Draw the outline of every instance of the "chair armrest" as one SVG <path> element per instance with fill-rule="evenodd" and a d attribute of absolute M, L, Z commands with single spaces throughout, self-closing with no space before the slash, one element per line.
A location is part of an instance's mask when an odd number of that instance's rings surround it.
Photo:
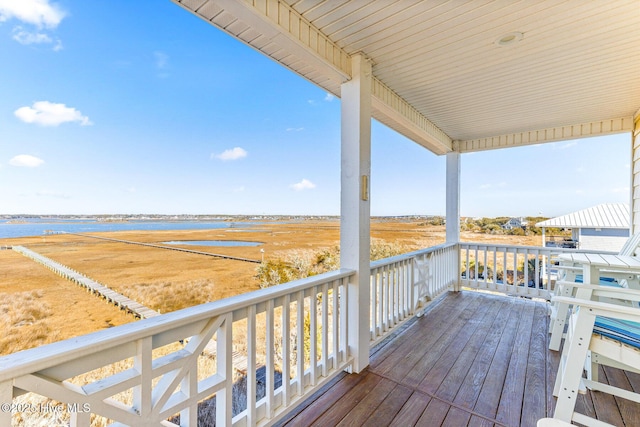
<path fill-rule="evenodd" d="M 591 300 L 587 300 L 568 297 L 553 297 L 554 300 L 559 303 L 572 304 L 582 309 L 585 309 L 597 316 L 601 316 L 636 322 L 640 322 L 640 308 L 614 304 Z"/>
<path fill-rule="evenodd" d="M 557 265 L 557 268 L 562 270 L 571 271 L 581 272 L 583 271 L 583 267 L 582 266 L 572 265 L 567 265 L 559 264 L 561 265 Z"/>
<path fill-rule="evenodd" d="M 560 281 L 555 284 L 559 285 L 571 287 L 578 289 L 592 290 L 594 296 L 600 296 L 612 298 L 623 299 L 633 301 L 640 301 L 640 290 L 634 289 L 611 286 L 596 285 L 565 281 Z M 552 297 L 552 301 L 560 297 Z M 569 298 L 576 299 L 572 297 L 566 297 Z"/>

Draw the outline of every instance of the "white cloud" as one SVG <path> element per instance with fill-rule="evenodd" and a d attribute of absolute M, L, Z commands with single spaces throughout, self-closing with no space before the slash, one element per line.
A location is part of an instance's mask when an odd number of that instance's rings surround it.
<path fill-rule="evenodd" d="M 487 189 L 491 188 L 491 184 L 483 184 L 478 187 L 481 189 Z"/>
<path fill-rule="evenodd" d="M 17 41 L 22 44 L 28 45 L 29 44 L 52 43 L 53 41 L 49 35 L 43 33 L 37 32 L 31 32 L 24 30 L 22 27 L 18 26 L 13 29 L 13 39 Z"/>
<path fill-rule="evenodd" d="M 304 130 L 304 127 L 298 127 L 296 128 L 294 127 L 293 127 L 286 128 L 286 131 L 289 132 L 299 132 Z"/>
<path fill-rule="evenodd" d="M 216 158 L 224 161 L 231 160 L 237 160 L 246 157 L 249 153 L 241 147 L 233 147 L 235 148 L 225 150 L 225 151 L 219 154 L 212 154 L 210 158 Z"/>
<path fill-rule="evenodd" d="M 20 21 L 33 29 L 26 29 L 19 25 L 15 26 L 12 31 L 12 38 L 16 41 L 24 45 L 42 44 L 47 45 L 53 45 L 52 50 L 57 51 L 62 50 L 62 43 L 60 39 L 54 37 L 41 30 L 46 29 L 51 30 L 56 28 L 60 23 L 66 14 L 58 5 L 47 0 L 0 0 L 0 23 L 14 19 Z"/>
<path fill-rule="evenodd" d="M 48 101 L 40 101 L 34 102 L 33 107 L 24 106 L 18 109 L 14 112 L 15 116 L 27 123 L 34 123 L 43 126 L 57 126 L 66 122 L 79 122 L 80 125 L 85 126 L 93 124 L 87 116 L 83 116 L 82 113 L 74 108 L 68 107 L 64 104 L 56 103 L 52 103 Z"/>
<path fill-rule="evenodd" d="M 12 38 L 19 43 L 24 45 L 39 44 L 54 44 L 53 49 L 54 51 L 58 51 L 62 50 L 62 43 L 60 39 L 54 39 L 47 34 L 40 32 L 31 32 L 26 30 L 19 26 L 18 26 L 13 29 L 13 34 Z"/>
<path fill-rule="evenodd" d="M 323 100 L 323 101 L 328 102 L 332 102 L 335 98 L 336 97 L 332 94 L 327 92 L 324 97 Z M 307 102 L 309 105 L 314 106 L 318 106 L 320 103 L 320 101 L 313 99 L 308 99 Z"/>
<path fill-rule="evenodd" d="M 57 4 L 48 2 L 50 0 L 0 0 L 0 23 L 12 19 L 16 19 L 36 26 L 39 28 L 54 28 L 58 26 L 66 14 Z"/>
<path fill-rule="evenodd" d="M 37 167 L 44 163 L 44 160 L 37 157 L 25 154 L 21 154 L 23 155 L 18 155 L 12 158 L 9 162 L 11 165 L 21 167 Z"/>
<path fill-rule="evenodd" d="M 296 191 L 300 191 L 310 189 L 312 189 L 316 187 L 316 185 L 310 181 L 306 179 L 301 179 L 303 180 L 299 182 L 291 185 L 290 188 L 294 189 Z"/>

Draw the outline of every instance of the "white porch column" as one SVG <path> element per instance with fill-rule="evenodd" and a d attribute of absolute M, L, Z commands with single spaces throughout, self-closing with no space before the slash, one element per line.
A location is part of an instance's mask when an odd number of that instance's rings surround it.
<path fill-rule="evenodd" d="M 459 243 L 460 239 L 460 152 L 451 152 L 446 154 L 446 243 Z M 454 286 L 455 292 L 460 290 L 459 279 Z M 460 265 L 459 257 L 461 256 L 459 250 L 456 265 Z"/>
<path fill-rule="evenodd" d="M 362 55 L 358 54 L 351 57 L 352 79 L 341 86 L 342 121 L 341 126 L 341 200 L 340 255 L 341 267 L 357 270 L 355 278 L 348 288 L 348 343 L 350 354 L 354 356 L 353 372 L 359 372 L 369 365 L 369 340 L 370 336 L 369 315 L 370 293 L 369 289 L 370 275 L 370 214 L 369 185 L 371 153 L 371 65 Z"/>
<path fill-rule="evenodd" d="M 640 231 L 640 110 L 638 110 L 634 117 L 634 124 L 631 136 L 632 140 L 631 171 L 631 199 L 630 203 L 631 211 L 631 229 L 630 231 L 632 235 Z"/>
<path fill-rule="evenodd" d="M 460 152 L 451 152 L 446 154 L 446 243 L 460 242 Z"/>

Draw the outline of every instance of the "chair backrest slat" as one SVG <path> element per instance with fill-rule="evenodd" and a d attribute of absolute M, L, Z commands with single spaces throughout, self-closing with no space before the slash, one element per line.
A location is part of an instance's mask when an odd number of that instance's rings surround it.
<path fill-rule="evenodd" d="M 631 256 L 636 256 L 640 251 L 640 233 L 635 233 L 629 238 L 621 249 L 618 255 Z"/>

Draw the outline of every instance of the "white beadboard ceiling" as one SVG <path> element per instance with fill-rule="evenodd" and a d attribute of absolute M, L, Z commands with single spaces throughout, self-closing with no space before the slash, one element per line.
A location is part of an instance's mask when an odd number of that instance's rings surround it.
<path fill-rule="evenodd" d="M 383 91 L 375 94 L 382 104 L 374 102 L 374 117 L 439 154 L 454 150 L 464 152 L 632 130 L 633 118 L 640 108 L 640 0 L 453 0 L 449 1 L 429 0 L 172 0 L 193 13 L 257 49 L 328 91 L 340 96 L 340 84 L 350 78 L 349 56 L 360 53 L 372 62 L 374 82 Z M 508 46 L 498 46 L 495 41 L 514 31 L 523 34 L 520 41 Z M 386 106 L 401 111 L 401 115 L 391 114 Z"/>

